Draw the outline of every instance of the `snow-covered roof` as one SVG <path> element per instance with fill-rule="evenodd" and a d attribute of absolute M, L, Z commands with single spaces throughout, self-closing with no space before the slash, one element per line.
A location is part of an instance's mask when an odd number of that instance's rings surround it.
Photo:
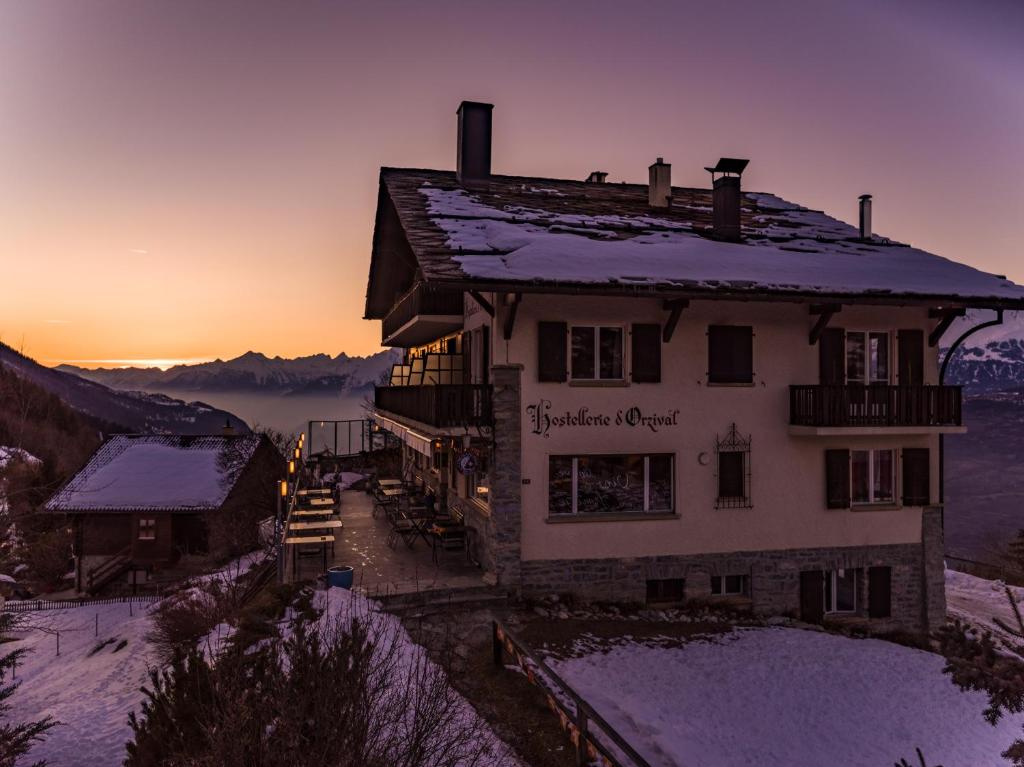
<path fill-rule="evenodd" d="M 670 209 L 650 209 L 645 184 L 605 184 L 494 175 L 484 188 L 460 188 L 452 172 L 382 169 L 382 199 L 385 191 L 424 279 L 513 286 L 560 286 L 608 290 L 613 287 L 716 296 L 762 294 L 828 298 L 898 298 L 982 306 L 1024 307 L 1024 288 L 996 275 L 878 236 L 862 241 L 857 227 L 766 193 L 744 192 L 741 215 L 744 240 L 741 244 L 711 239 L 712 202 L 710 189 L 673 188 Z M 374 276 L 385 270 L 382 264 L 372 264 L 367 317 L 379 312 L 373 288 Z M 374 262 L 380 258 L 378 243 L 389 241 L 375 236 Z M 378 210 L 378 228 L 386 217 Z"/>
<path fill-rule="evenodd" d="M 104 511 L 200 511 L 217 509 L 223 504 L 244 469 L 252 458 L 261 438 L 255 435 L 233 436 L 189 436 L 117 435 L 105 442 L 89 461 L 47 504 L 47 510 L 63 512 Z"/>

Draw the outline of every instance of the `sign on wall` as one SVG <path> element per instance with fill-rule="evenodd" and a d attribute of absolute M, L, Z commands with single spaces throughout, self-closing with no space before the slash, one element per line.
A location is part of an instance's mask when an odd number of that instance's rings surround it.
<path fill-rule="evenodd" d="M 595 428 L 628 427 L 646 429 L 656 434 L 663 428 L 678 426 L 678 417 L 680 410 L 676 409 L 659 412 L 645 411 L 636 405 L 611 412 L 596 411 L 584 406 L 574 410 L 554 411 L 550 400 L 542 399 L 526 407 L 527 416 L 531 426 L 531 433 L 548 438 L 552 430 L 583 428 Z"/>

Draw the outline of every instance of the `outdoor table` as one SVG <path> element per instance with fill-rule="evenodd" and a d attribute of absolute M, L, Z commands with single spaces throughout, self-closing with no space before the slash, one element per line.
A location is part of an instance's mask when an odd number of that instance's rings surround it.
<path fill-rule="evenodd" d="M 335 502 L 332 498 L 315 498 L 309 498 L 303 501 L 303 505 L 308 506 L 333 506 Z"/>
<path fill-rule="evenodd" d="M 433 545 L 429 536 L 432 525 L 432 521 L 429 517 L 417 514 L 403 513 L 402 517 L 408 521 L 411 525 L 411 538 L 409 544 L 411 548 L 417 536 L 423 539 L 428 545 Z"/>
<path fill-rule="evenodd" d="M 331 516 L 333 511 L 331 508 L 324 508 L 322 509 L 297 509 L 292 512 L 292 516 L 299 517 L 310 517 L 314 516 L 318 517 Z"/>
<path fill-rule="evenodd" d="M 293 522 L 289 524 L 289 531 L 293 530 L 297 531 L 319 529 L 338 529 L 343 528 L 343 522 L 339 520 L 325 520 L 317 522 Z"/>
<path fill-rule="evenodd" d="M 378 483 L 382 488 L 391 487 L 400 487 L 403 485 L 403 481 L 398 479 L 379 479 Z"/>
<path fill-rule="evenodd" d="M 380 492 L 385 496 L 391 498 L 397 497 L 405 494 L 405 490 L 399 487 L 383 487 Z"/>
<path fill-rule="evenodd" d="M 327 554 L 326 543 L 332 543 L 332 549 L 335 539 L 333 535 L 321 535 L 319 536 L 289 536 L 284 539 L 285 545 L 302 545 L 319 543 L 322 548 L 323 560 L 323 564 L 325 571 L 327 566 Z M 297 551 L 292 555 L 293 573 L 293 577 L 297 574 Z"/>
<path fill-rule="evenodd" d="M 306 489 L 297 491 L 296 495 L 300 497 L 312 496 L 317 495 L 321 496 L 326 495 L 330 495 L 332 491 L 328 488 L 314 488 L 310 489 Z"/>

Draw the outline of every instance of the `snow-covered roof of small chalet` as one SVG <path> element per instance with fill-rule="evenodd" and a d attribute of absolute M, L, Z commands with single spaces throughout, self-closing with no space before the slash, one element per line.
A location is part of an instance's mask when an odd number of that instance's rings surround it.
<path fill-rule="evenodd" d="M 182 512 L 215 510 L 221 506 L 253 456 L 261 439 L 258 435 L 230 436 L 183 436 L 117 435 L 105 442 L 82 469 L 47 503 L 47 510 L 59 512 L 120 511 L 163 511 Z"/>
<path fill-rule="evenodd" d="M 878 236 L 864 242 L 854 226 L 766 193 L 744 192 L 741 215 L 744 242 L 734 243 L 712 239 L 712 190 L 673 187 L 670 209 L 650 208 L 647 185 L 584 182 L 493 175 L 485 185 L 468 189 L 459 186 L 453 172 L 383 168 L 366 317 L 381 317 L 389 310 L 396 291 L 406 288 L 387 272 L 410 269 L 427 282 L 454 282 L 469 287 L 530 291 L 531 286 L 601 292 L 657 293 L 715 297 L 766 295 L 816 300 L 852 298 L 882 302 L 904 298 L 914 303 L 1024 308 L 1024 288 L 996 275 Z"/>

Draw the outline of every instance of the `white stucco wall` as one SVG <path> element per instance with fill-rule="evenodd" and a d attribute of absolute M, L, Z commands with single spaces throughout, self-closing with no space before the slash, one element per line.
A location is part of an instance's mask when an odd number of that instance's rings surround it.
<path fill-rule="evenodd" d="M 494 320 L 480 311 L 467 318 L 467 327 L 486 321 L 492 325 L 492 362 L 522 364 L 523 465 L 522 556 L 524 560 L 644 556 L 918 542 L 921 537 L 921 508 L 862 511 L 825 509 L 825 448 L 931 448 L 932 501 L 938 500 L 938 438 L 934 435 L 884 435 L 848 437 L 793 436 L 789 432 L 789 384 L 818 384 L 819 348 L 807 343 L 813 320 L 804 304 L 694 301 L 683 313 L 671 342 L 662 346 L 662 383 L 592 386 L 537 382 L 537 321 L 545 320 L 587 324 L 665 323 L 668 315 L 660 300 L 536 295 L 523 296 L 511 342 L 503 341 L 501 329 L 507 305 L 488 294 L 498 311 Z M 555 454 L 635 453 L 675 453 L 675 518 L 659 520 L 553 522 L 548 515 L 548 456 Z M 707 352 L 706 330 L 711 323 L 754 326 L 754 385 L 710 387 L 706 382 Z M 732 423 L 751 440 L 751 509 L 716 509 L 715 435 L 725 435 Z M 932 325 L 924 308 L 880 307 L 845 307 L 830 324 L 850 330 L 891 330 L 920 327 L 927 335 Z M 583 408 L 613 416 L 611 426 L 553 428 L 545 435 L 533 434 L 527 408 L 543 399 L 550 401 L 552 414 Z M 616 412 L 637 406 L 646 414 L 679 410 L 677 424 L 657 430 L 613 424 Z M 925 383 L 937 383 L 937 351 L 925 346 Z M 709 455 L 707 466 L 698 462 L 701 452 Z"/>

